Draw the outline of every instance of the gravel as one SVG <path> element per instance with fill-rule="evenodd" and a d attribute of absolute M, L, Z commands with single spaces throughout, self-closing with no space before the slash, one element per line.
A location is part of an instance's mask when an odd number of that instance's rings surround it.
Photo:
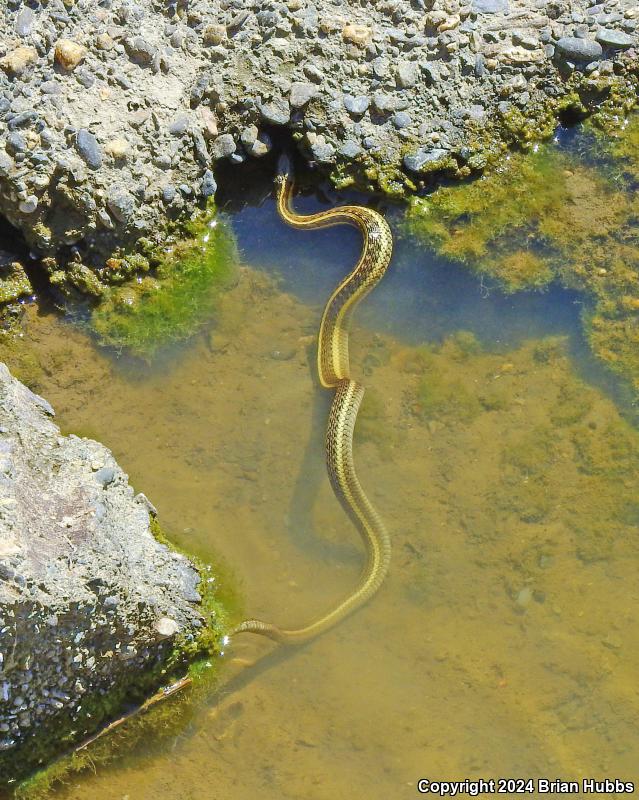
<path fill-rule="evenodd" d="M 469 163 L 484 164 L 487 151 L 517 136 L 508 116 L 513 106 L 541 119 L 548 106 L 583 80 L 582 96 L 595 107 L 611 83 L 635 68 L 639 14 L 630 0 L 613 0 L 594 7 L 589 0 L 427 0 L 315 1 L 191 0 L 187 3 L 124 0 L 29 3 L 9 1 L 0 21 L 0 213 L 23 232 L 35 254 L 58 257 L 61 267 L 71 244 L 89 266 L 101 267 L 117 247 L 133 248 L 141 235 L 161 242 L 176 186 L 185 212 L 215 194 L 215 161 L 237 164 L 270 153 L 273 129 L 289 129 L 303 156 L 328 174 L 347 175 L 369 189 L 387 184 L 383 172 L 408 181 L 440 164 L 428 154 L 445 149 L 447 170 L 463 177 Z M 473 148 L 472 161 L 462 155 Z"/>

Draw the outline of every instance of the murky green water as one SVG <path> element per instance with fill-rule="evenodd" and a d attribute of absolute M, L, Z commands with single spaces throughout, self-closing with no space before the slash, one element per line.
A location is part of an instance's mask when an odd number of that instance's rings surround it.
<path fill-rule="evenodd" d="M 352 331 L 352 371 L 369 389 L 356 434 L 356 459 L 362 483 L 387 523 L 394 546 L 391 576 L 370 605 L 303 649 L 275 653 L 271 642 L 239 636 L 224 656 L 219 689 L 198 704 L 181 732 L 123 753 L 108 766 L 73 777 L 54 794 L 59 800 L 244 799 L 414 798 L 418 778 L 611 777 L 636 780 L 639 748 L 637 683 L 639 594 L 639 433 L 620 414 L 618 384 L 589 356 L 578 319 L 584 296 L 557 288 L 508 296 L 402 235 L 391 271 L 357 315 Z M 96 349 L 87 335 L 51 315 L 30 312 L 29 335 L 35 343 L 34 383 L 56 408 L 63 430 L 94 436 L 110 447 L 136 487 L 153 499 L 165 527 L 181 546 L 231 566 L 243 588 L 247 613 L 295 627 L 321 614 L 355 585 L 364 556 L 358 537 L 332 494 L 324 470 L 324 429 L 331 396 L 316 385 L 313 347 L 323 303 L 358 254 L 358 238 L 347 229 L 301 234 L 280 224 L 270 200 L 232 215 L 244 263 L 236 286 L 222 296 L 216 318 L 187 344 L 147 367 Z M 301 213 L 317 207 L 315 195 L 298 199 Z"/>

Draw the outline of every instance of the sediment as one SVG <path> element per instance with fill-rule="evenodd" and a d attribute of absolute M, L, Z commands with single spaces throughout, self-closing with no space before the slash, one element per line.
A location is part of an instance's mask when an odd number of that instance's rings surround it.
<path fill-rule="evenodd" d="M 216 193 L 216 163 L 240 164 L 269 154 L 275 130 L 289 130 L 303 157 L 339 183 L 400 194 L 419 188 L 436 171 L 462 176 L 481 169 L 504 145 L 527 144 L 549 133 L 561 112 L 587 113 L 607 105 L 621 114 L 635 102 L 638 10 L 626 0 L 594 4 L 588 0 L 470 0 L 378 0 L 366 3 L 323 0 L 256 3 L 243 0 L 198 0 L 164 3 L 126 0 L 24 3 L 9 0 L 0 24 L 0 213 L 22 232 L 35 254 L 100 267 L 117 248 L 135 248 L 138 241 L 162 238 L 168 221 L 184 214 Z"/>

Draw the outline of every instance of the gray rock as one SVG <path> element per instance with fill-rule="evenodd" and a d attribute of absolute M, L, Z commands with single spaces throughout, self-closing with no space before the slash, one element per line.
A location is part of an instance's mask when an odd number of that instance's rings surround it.
<path fill-rule="evenodd" d="M 240 137 L 240 139 L 244 147 L 249 148 L 253 146 L 257 139 L 258 135 L 258 128 L 254 125 L 250 125 L 242 130 Z"/>
<path fill-rule="evenodd" d="M 101 148 L 95 136 L 86 129 L 82 128 L 77 132 L 76 139 L 76 149 L 87 165 L 93 169 L 98 169 L 102 164 L 103 157 Z"/>
<path fill-rule="evenodd" d="M 169 124 L 168 129 L 169 133 L 174 136 L 181 136 L 185 133 L 188 128 L 189 124 L 189 117 L 185 115 L 180 115 L 174 120 Z"/>
<path fill-rule="evenodd" d="M 61 436 L 48 403 L 11 377 L 5 365 L 0 363 L 0 459 L 4 480 L 0 481 L 0 544 L 0 618 L 2 622 L 2 665 L 0 683 L 0 736 L 4 742 L 0 756 L 0 781 L 16 777 L 16 765 L 41 766 L 37 760 L 86 737 L 106 721 L 97 709 L 105 707 L 104 698 L 116 684 L 137 681 L 142 672 L 158 668 L 171 652 L 157 628 L 162 619 L 171 618 L 189 638 L 196 636 L 204 621 L 197 605 L 199 576 L 188 561 L 153 539 L 149 510 L 136 497 L 111 453 L 98 442 L 73 436 Z M 37 740 L 42 729 L 59 730 L 62 736 Z M 88 717 L 81 713 L 85 701 L 93 702 L 94 709 Z M 94 473 L 93 464 L 105 465 Z"/>
<path fill-rule="evenodd" d="M 558 40 L 556 44 L 556 55 L 566 60 L 582 62 L 589 62 L 600 59 L 603 53 L 601 45 L 597 42 L 590 40 L 573 37 L 563 37 Z"/>
<path fill-rule="evenodd" d="M 20 202 L 19 207 L 20 212 L 24 214 L 30 214 L 34 213 L 38 206 L 38 200 L 37 195 L 30 195 L 24 200 Z"/>
<path fill-rule="evenodd" d="M 475 13 L 480 14 L 507 13 L 509 12 L 509 5 L 508 0 L 473 0 L 472 4 L 472 8 Z"/>
<path fill-rule="evenodd" d="M 35 17 L 33 10 L 31 8 L 24 6 L 19 12 L 16 18 L 15 27 L 16 33 L 20 36 L 24 37 L 28 36 L 32 33 Z"/>
<path fill-rule="evenodd" d="M 331 144 L 324 141 L 318 137 L 318 140 L 314 142 L 310 145 L 310 150 L 313 158 L 320 163 L 325 163 L 333 161 L 335 152 L 335 148 Z"/>
<path fill-rule="evenodd" d="M 176 196 L 177 192 L 176 188 L 172 185 L 168 185 L 163 188 L 162 193 L 162 198 L 165 204 L 169 204 L 172 203 Z"/>
<path fill-rule="evenodd" d="M 340 147 L 338 152 L 343 156 L 349 159 L 353 159 L 358 157 L 363 151 L 359 144 L 353 140 L 346 140 Z"/>
<path fill-rule="evenodd" d="M 125 40 L 125 47 L 130 59 L 141 66 L 152 66 L 157 53 L 157 48 L 143 38 L 138 36 L 131 39 Z"/>
<path fill-rule="evenodd" d="M 213 196 L 217 190 L 217 184 L 213 172 L 208 168 L 203 175 L 201 187 L 201 192 L 203 197 L 208 198 Z"/>
<path fill-rule="evenodd" d="M 393 115 L 392 120 L 394 126 L 399 130 L 407 127 L 411 124 L 412 120 L 411 115 L 404 111 L 400 111 Z"/>
<path fill-rule="evenodd" d="M 135 207 L 135 202 L 134 198 L 124 186 L 118 185 L 111 187 L 107 193 L 106 203 L 109 210 L 116 219 L 120 222 L 126 222 L 134 211 Z"/>
<path fill-rule="evenodd" d="M 348 112 L 359 117 L 366 112 L 370 104 L 370 98 L 365 95 L 351 96 L 353 95 L 345 94 L 343 100 L 344 106 Z"/>
<path fill-rule="evenodd" d="M 289 96 L 289 101 L 292 108 L 300 108 L 304 106 L 315 96 L 316 96 L 319 90 L 316 85 L 308 83 L 297 82 L 292 84 Z"/>
<path fill-rule="evenodd" d="M 419 149 L 416 153 L 405 155 L 403 161 L 405 167 L 412 172 L 418 173 L 431 171 L 436 165 L 441 164 L 443 166 L 450 156 L 449 151 L 438 148 L 430 150 Z"/>
<path fill-rule="evenodd" d="M 606 47 L 625 49 L 631 47 L 635 44 L 635 38 L 627 33 L 613 29 L 602 28 L 597 33 L 595 38 L 597 42 Z"/>
<path fill-rule="evenodd" d="M 418 80 L 419 74 L 419 68 L 417 63 L 406 61 L 400 61 L 397 67 L 396 77 L 398 86 L 403 89 L 407 88 L 411 88 L 415 86 Z"/>
<path fill-rule="evenodd" d="M 212 157 L 217 160 L 223 158 L 228 157 L 234 153 L 236 149 L 236 144 L 232 134 L 222 134 L 215 139 L 211 148 Z"/>
<path fill-rule="evenodd" d="M 27 145 L 25 137 L 17 131 L 12 131 L 6 137 L 5 142 L 5 146 L 8 153 L 14 155 L 23 152 L 27 150 Z"/>
<path fill-rule="evenodd" d="M 290 119 L 290 109 L 288 101 L 283 98 L 278 98 L 266 103 L 258 105 L 262 117 L 267 123 L 275 125 L 284 125 L 288 123 Z"/>
<path fill-rule="evenodd" d="M 0 177 L 4 177 L 8 176 L 13 166 L 13 160 L 6 151 L 0 150 Z"/>

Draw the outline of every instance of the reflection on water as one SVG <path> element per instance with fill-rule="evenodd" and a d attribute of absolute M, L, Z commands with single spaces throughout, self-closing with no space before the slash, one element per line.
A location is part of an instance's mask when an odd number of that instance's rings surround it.
<path fill-rule="evenodd" d="M 239 636 L 225 657 L 226 685 L 196 710 L 192 724 L 159 753 L 141 748 L 107 768 L 71 779 L 55 796 L 65 800 L 260 798 L 328 800 L 413 797 L 417 778 L 450 779 L 508 776 L 615 777 L 631 780 L 636 776 L 638 699 L 636 689 L 639 538 L 639 435 L 620 416 L 609 396 L 578 378 L 571 353 L 578 338 L 575 298 L 558 291 L 506 299 L 402 241 L 392 271 L 353 323 L 352 372 L 369 388 L 356 433 L 356 459 L 362 483 L 387 523 L 395 547 L 390 578 L 370 605 L 309 646 L 268 658 L 272 643 Z M 316 386 L 312 352 L 322 303 L 357 253 L 357 238 L 342 230 L 302 234 L 283 227 L 270 206 L 245 210 L 236 223 L 246 263 L 278 271 L 280 278 L 251 267 L 242 268 L 238 285 L 223 296 L 216 325 L 152 370 L 128 367 L 93 349 L 88 338 L 51 317 L 33 317 L 30 324 L 37 362 L 31 378 L 56 408 L 63 429 L 95 436 L 110 446 L 136 487 L 152 497 L 164 525 L 180 545 L 206 557 L 220 553 L 241 577 L 249 613 L 294 628 L 321 614 L 355 585 L 364 555 L 357 535 L 332 494 L 324 470 L 323 436 L 330 395 Z M 301 212 L 314 201 L 300 199 Z"/>

